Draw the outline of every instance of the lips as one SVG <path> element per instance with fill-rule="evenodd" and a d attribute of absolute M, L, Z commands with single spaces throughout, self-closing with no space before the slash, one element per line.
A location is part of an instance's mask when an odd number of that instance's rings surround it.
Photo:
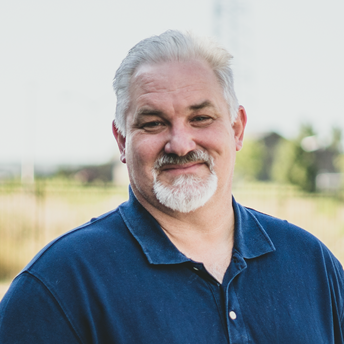
<path fill-rule="evenodd" d="M 183 169 L 188 169 L 197 165 L 200 165 L 205 163 L 203 162 L 189 162 L 191 163 L 181 164 L 183 165 L 172 164 L 168 164 L 164 165 L 161 169 L 162 171 L 166 170 Z"/>
<path fill-rule="evenodd" d="M 169 172 L 175 174 L 180 174 L 188 172 L 190 173 L 192 172 L 196 172 L 196 171 L 200 166 L 205 165 L 205 162 L 191 162 L 189 163 L 184 164 L 180 165 L 172 164 L 167 164 L 161 167 L 160 171 L 163 172 Z"/>

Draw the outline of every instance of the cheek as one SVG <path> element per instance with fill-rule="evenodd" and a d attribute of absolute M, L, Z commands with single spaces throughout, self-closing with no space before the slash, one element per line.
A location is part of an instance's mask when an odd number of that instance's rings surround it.
<path fill-rule="evenodd" d="M 207 131 L 200 133 L 203 135 L 200 135 L 198 141 L 199 145 L 200 145 L 210 152 L 214 152 L 214 158 L 218 155 L 222 156 L 222 155 L 227 153 L 231 148 L 231 141 L 230 137 L 226 132 L 222 132 L 221 130 L 216 131 L 212 130 L 213 131 Z"/>
<path fill-rule="evenodd" d="M 141 137 L 135 137 L 131 138 L 127 144 L 127 152 L 129 153 L 128 158 L 132 165 L 136 166 L 136 167 L 145 169 L 148 168 L 149 170 L 153 167 L 154 163 L 159 155 L 161 151 L 161 142 L 153 137 L 145 137 L 139 136 Z"/>
<path fill-rule="evenodd" d="M 199 145 L 208 151 L 212 155 L 215 160 L 215 170 L 218 175 L 228 175 L 230 174 L 235 162 L 236 150 L 236 144 L 234 138 L 230 131 L 218 128 L 218 130 L 204 132 L 200 138 Z"/>

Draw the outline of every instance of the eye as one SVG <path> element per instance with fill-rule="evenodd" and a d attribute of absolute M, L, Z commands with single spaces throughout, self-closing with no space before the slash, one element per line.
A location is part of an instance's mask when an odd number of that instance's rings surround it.
<path fill-rule="evenodd" d="M 198 116 L 196 117 L 192 120 L 198 122 L 203 121 L 208 119 L 208 117 L 204 116 Z"/>
<path fill-rule="evenodd" d="M 194 116 L 196 117 L 192 118 L 191 122 L 195 124 L 193 125 L 199 125 L 197 126 L 204 125 L 208 125 L 212 123 L 214 119 L 208 116 Z"/>
<path fill-rule="evenodd" d="M 150 121 L 152 122 L 147 122 L 142 125 L 141 128 L 147 131 L 155 131 L 161 129 L 164 125 L 164 123 L 160 121 Z"/>

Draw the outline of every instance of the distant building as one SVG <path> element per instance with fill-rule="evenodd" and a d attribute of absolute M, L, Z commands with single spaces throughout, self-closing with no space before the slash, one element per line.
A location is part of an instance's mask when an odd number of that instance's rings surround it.
<path fill-rule="evenodd" d="M 319 173 L 316 178 L 316 189 L 319 191 L 335 192 L 339 190 L 343 187 L 344 181 L 344 174 L 342 173 Z"/>

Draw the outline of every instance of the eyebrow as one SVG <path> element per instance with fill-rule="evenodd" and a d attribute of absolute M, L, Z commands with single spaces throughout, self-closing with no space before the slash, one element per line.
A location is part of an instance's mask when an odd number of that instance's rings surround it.
<path fill-rule="evenodd" d="M 210 100 L 206 100 L 202 102 L 201 103 L 192 105 L 187 108 L 190 110 L 197 111 L 208 107 L 215 108 L 215 107 L 212 102 L 208 101 Z M 139 110 L 136 115 L 139 116 L 151 115 L 152 116 L 156 115 L 157 116 L 162 116 L 163 114 L 163 112 L 158 110 L 143 108 Z"/>
<path fill-rule="evenodd" d="M 199 110 L 204 108 L 209 107 L 215 108 L 215 106 L 208 100 L 206 100 L 199 104 L 192 105 L 188 108 L 191 110 Z"/>
<path fill-rule="evenodd" d="M 141 109 L 137 112 L 137 116 L 144 115 L 142 116 L 147 115 L 153 115 L 160 116 L 164 113 L 162 111 L 150 109 L 144 108 L 142 109 Z"/>

